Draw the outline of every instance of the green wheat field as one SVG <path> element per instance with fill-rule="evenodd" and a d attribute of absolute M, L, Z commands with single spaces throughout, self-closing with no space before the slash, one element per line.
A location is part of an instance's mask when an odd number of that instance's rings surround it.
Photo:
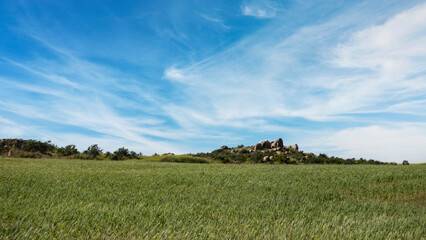
<path fill-rule="evenodd" d="M 100 161 L 44 159 L 12 159 L 2 158 L 0 162 L 0 239 L 210 239 L 426 239 L 426 165 L 395 166 L 389 165 L 298 165 L 228 164 L 196 164 L 135 161 Z"/>

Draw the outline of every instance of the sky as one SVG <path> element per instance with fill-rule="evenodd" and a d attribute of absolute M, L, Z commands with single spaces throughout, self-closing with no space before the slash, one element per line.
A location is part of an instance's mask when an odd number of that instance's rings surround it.
<path fill-rule="evenodd" d="M 363 158 L 391 162 L 426 162 L 426 1 L 373 0 L 361 1 L 313 0 L 274 1 L 270 0 L 218 0 L 214 1 L 176 0 L 113 1 L 103 0 L 63 0 L 17 1 L 0 0 L 0 138 L 18 138 L 51 141 L 60 146 L 75 144 L 81 151 L 95 143 L 108 152 L 124 147 L 147 155 L 166 152 L 183 153 L 209 152 L 222 146 L 253 145 L 262 140 L 283 138 L 285 145 L 298 144 L 302 151 L 348 158 Z"/>

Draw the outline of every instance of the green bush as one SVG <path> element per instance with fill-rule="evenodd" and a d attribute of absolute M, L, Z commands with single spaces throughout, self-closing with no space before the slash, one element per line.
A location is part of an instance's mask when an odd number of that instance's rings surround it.
<path fill-rule="evenodd" d="M 129 150 L 123 147 L 121 148 L 120 148 L 114 152 L 111 158 L 111 160 L 120 160 L 129 159 L 131 156 Z"/>
<path fill-rule="evenodd" d="M 84 159 L 97 159 L 97 157 L 101 155 L 103 151 L 97 144 L 93 144 L 85 151 L 80 155 L 84 155 L 83 158 Z"/>
<path fill-rule="evenodd" d="M 75 145 L 67 145 L 66 147 L 62 147 L 57 149 L 57 153 L 61 156 L 70 156 L 79 154 L 79 151 L 77 150 Z"/>

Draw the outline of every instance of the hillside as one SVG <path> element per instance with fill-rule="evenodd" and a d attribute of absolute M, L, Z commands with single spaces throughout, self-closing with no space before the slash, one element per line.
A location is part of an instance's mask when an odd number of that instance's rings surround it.
<path fill-rule="evenodd" d="M 77 149 L 75 145 L 70 145 L 63 147 L 59 147 L 49 142 L 43 142 L 35 140 L 11 139 L 4 139 L 0 140 L 0 156 L 7 157 L 34 158 L 65 158 L 95 160 L 115 160 L 138 159 L 146 159 L 154 161 L 173 162 L 200 163 L 216 162 L 223 163 L 254 163 L 277 164 L 389 164 L 380 161 L 372 160 L 350 158 L 344 159 L 340 157 L 328 156 L 324 154 L 304 153 L 297 144 L 285 146 L 283 140 L 280 138 L 274 141 L 270 141 L 266 140 L 251 146 L 246 146 L 240 145 L 236 147 L 230 147 L 224 146 L 211 152 L 206 153 L 188 154 L 175 157 L 173 153 L 164 153 L 161 157 L 157 155 L 152 157 L 143 156 L 143 154 L 122 147 L 113 152 L 105 152 L 96 144 L 91 145 L 85 150 L 81 152 Z"/>
<path fill-rule="evenodd" d="M 225 163 L 242 163 L 246 162 L 259 163 L 265 163 L 296 164 L 372 164 L 388 164 L 383 162 L 377 161 L 372 159 L 368 160 L 362 158 L 358 159 L 353 158 L 347 159 L 332 156 L 330 157 L 325 154 L 321 154 L 317 155 L 313 153 L 305 153 L 304 151 L 300 150 L 298 144 L 285 146 L 282 139 L 280 138 L 274 141 L 265 140 L 252 146 L 245 146 L 241 145 L 232 148 L 225 146 L 222 147 L 209 153 L 202 153 L 194 154 L 194 156 L 205 157 Z"/>

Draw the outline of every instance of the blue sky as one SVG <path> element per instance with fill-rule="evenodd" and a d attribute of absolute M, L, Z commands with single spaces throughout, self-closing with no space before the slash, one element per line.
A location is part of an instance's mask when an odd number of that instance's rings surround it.
<path fill-rule="evenodd" d="M 50 140 L 59 145 L 76 144 L 81 151 L 96 142 L 105 150 L 112 151 L 122 146 L 148 154 L 168 152 L 182 153 L 211 151 L 221 146 L 251 145 L 265 139 L 273 140 L 282 137 L 285 145 L 297 143 L 303 151 L 347 157 L 361 157 L 387 161 L 426 162 L 426 3 L 422 1 L 332 1 L 271 1 L 250 0 L 234 1 L 26 1 L 0 1 L 0 138 L 17 138 Z"/>

